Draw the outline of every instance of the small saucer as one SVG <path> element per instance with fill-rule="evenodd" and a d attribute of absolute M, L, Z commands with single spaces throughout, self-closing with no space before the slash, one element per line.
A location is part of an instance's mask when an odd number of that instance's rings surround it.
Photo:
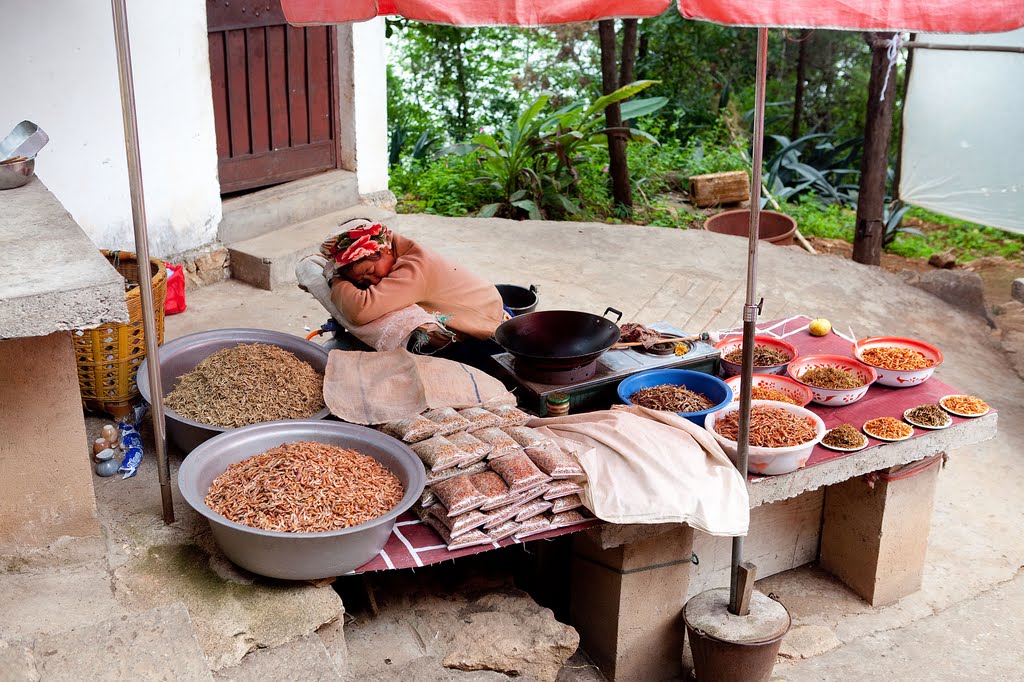
<path fill-rule="evenodd" d="M 868 446 L 869 442 L 865 437 L 864 442 L 861 446 L 847 448 L 829 445 L 823 442 L 818 442 L 821 446 L 827 449 L 839 452 L 856 452 L 864 449 Z"/>
<path fill-rule="evenodd" d="M 867 429 L 866 426 L 862 426 L 862 430 L 865 434 L 874 439 L 886 442 L 897 442 L 909 439 L 914 436 L 913 427 L 911 431 L 908 435 L 897 438 L 889 438 L 874 434 Z"/>
<path fill-rule="evenodd" d="M 944 396 L 937 401 L 939 406 L 948 413 L 961 417 L 968 418 L 974 418 L 983 416 L 989 412 L 991 408 L 986 409 L 984 412 L 978 413 L 966 413 L 955 411 L 942 404 L 947 398 L 960 397 L 972 397 L 965 394 L 952 394 L 950 395 Z"/>
<path fill-rule="evenodd" d="M 908 416 L 909 412 L 917 408 L 910 408 L 904 412 L 904 419 L 910 424 L 918 428 L 929 430 L 940 430 L 948 428 L 952 425 L 953 421 L 947 414 L 947 421 L 942 425 L 936 426 L 932 425 L 928 425 L 915 421 Z"/>

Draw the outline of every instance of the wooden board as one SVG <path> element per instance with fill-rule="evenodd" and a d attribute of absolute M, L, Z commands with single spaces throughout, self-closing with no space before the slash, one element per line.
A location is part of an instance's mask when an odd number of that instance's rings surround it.
<path fill-rule="evenodd" d="M 698 207 L 708 207 L 748 200 L 750 193 L 750 180 L 746 171 L 729 171 L 720 173 L 692 176 L 689 179 L 691 203 Z"/>

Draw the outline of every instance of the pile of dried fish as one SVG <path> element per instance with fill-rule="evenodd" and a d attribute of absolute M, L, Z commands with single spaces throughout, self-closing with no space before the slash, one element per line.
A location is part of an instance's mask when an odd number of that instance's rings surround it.
<path fill-rule="evenodd" d="M 285 444 L 231 465 L 214 480 L 205 498 L 207 507 L 233 521 L 259 529 L 288 532 L 323 532 L 354 526 L 380 517 L 398 505 L 404 495 L 404 488 L 394 474 L 374 459 L 352 450 L 315 442 L 295 442 Z"/>
<path fill-rule="evenodd" d="M 183 417 L 205 424 L 233 428 L 272 420 L 308 418 L 324 408 L 323 391 L 323 376 L 293 354 L 276 346 L 265 344 L 244 344 L 217 351 L 198 364 L 195 369 L 182 376 L 176 387 L 165 397 L 165 404 Z"/>
<path fill-rule="evenodd" d="M 641 389 L 632 394 L 628 399 L 633 403 L 647 408 L 673 412 L 697 412 L 713 408 L 715 404 L 703 394 L 688 390 L 684 385 L 665 384 Z"/>

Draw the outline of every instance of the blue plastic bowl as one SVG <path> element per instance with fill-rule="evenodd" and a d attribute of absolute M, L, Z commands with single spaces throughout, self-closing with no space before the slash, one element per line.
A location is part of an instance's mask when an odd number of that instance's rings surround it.
<path fill-rule="evenodd" d="M 706 373 L 682 369 L 661 369 L 647 371 L 633 375 L 620 382 L 617 391 L 619 399 L 626 404 L 633 404 L 628 398 L 640 389 L 666 384 L 677 385 L 685 385 L 688 390 L 704 394 L 707 398 L 716 403 L 713 408 L 696 412 L 682 412 L 676 413 L 703 428 L 706 415 L 718 411 L 731 403 L 733 396 L 732 390 L 723 380 Z"/>

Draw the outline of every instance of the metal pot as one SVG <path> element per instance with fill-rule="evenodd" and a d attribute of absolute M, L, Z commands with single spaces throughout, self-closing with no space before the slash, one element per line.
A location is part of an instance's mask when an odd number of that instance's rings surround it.
<path fill-rule="evenodd" d="M 617 315 L 615 323 L 601 316 L 583 312 L 562 310 L 533 312 L 513 318 L 501 324 L 495 332 L 495 340 L 516 358 L 517 362 L 537 371 L 561 371 L 585 366 L 594 361 L 619 340 L 620 330 L 616 323 L 621 319 L 623 313 L 609 306 L 603 314 L 613 313 Z"/>
<path fill-rule="evenodd" d="M 195 449 L 183 462 L 178 473 L 178 483 L 182 495 L 189 505 L 208 520 L 215 540 L 226 556 L 238 565 L 260 575 L 291 580 L 313 580 L 341 575 L 361 566 L 378 554 L 389 538 L 397 518 L 420 498 L 426 481 L 424 466 L 416 454 L 402 442 L 370 428 L 333 421 L 291 420 L 264 423 L 238 428 L 212 438 Z M 294 533 L 262 530 L 234 522 L 210 509 L 204 501 L 212 481 L 231 465 L 287 442 L 313 441 L 355 450 L 375 459 L 394 473 L 406 491 L 398 506 L 379 518 L 348 528 L 318 533 Z"/>
<path fill-rule="evenodd" d="M 276 346 L 292 353 L 299 359 L 308 363 L 320 374 L 325 374 L 329 351 L 317 344 L 307 341 L 300 337 L 276 331 L 255 329 L 221 329 L 196 333 L 175 339 L 162 346 L 159 351 L 161 382 L 165 396 L 176 386 L 181 376 L 193 370 L 199 363 L 218 350 L 243 344 L 262 343 Z M 184 417 L 165 406 L 166 431 L 168 439 L 186 454 L 205 441 L 219 434 L 233 429 L 205 424 Z M 151 393 L 147 368 L 147 363 L 144 359 L 138 369 L 137 382 L 140 395 L 151 404 Z M 331 412 L 326 407 L 313 415 L 309 419 L 325 419 Z"/>
<path fill-rule="evenodd" d="M 501 297 L 503 304 L 516 316 L 523 315 L 534 311 L 538 303 L 538 289 L 534 284 L 527 288 L 515 285 L 505 284 L 497 284 L 496 287 Z"/>

